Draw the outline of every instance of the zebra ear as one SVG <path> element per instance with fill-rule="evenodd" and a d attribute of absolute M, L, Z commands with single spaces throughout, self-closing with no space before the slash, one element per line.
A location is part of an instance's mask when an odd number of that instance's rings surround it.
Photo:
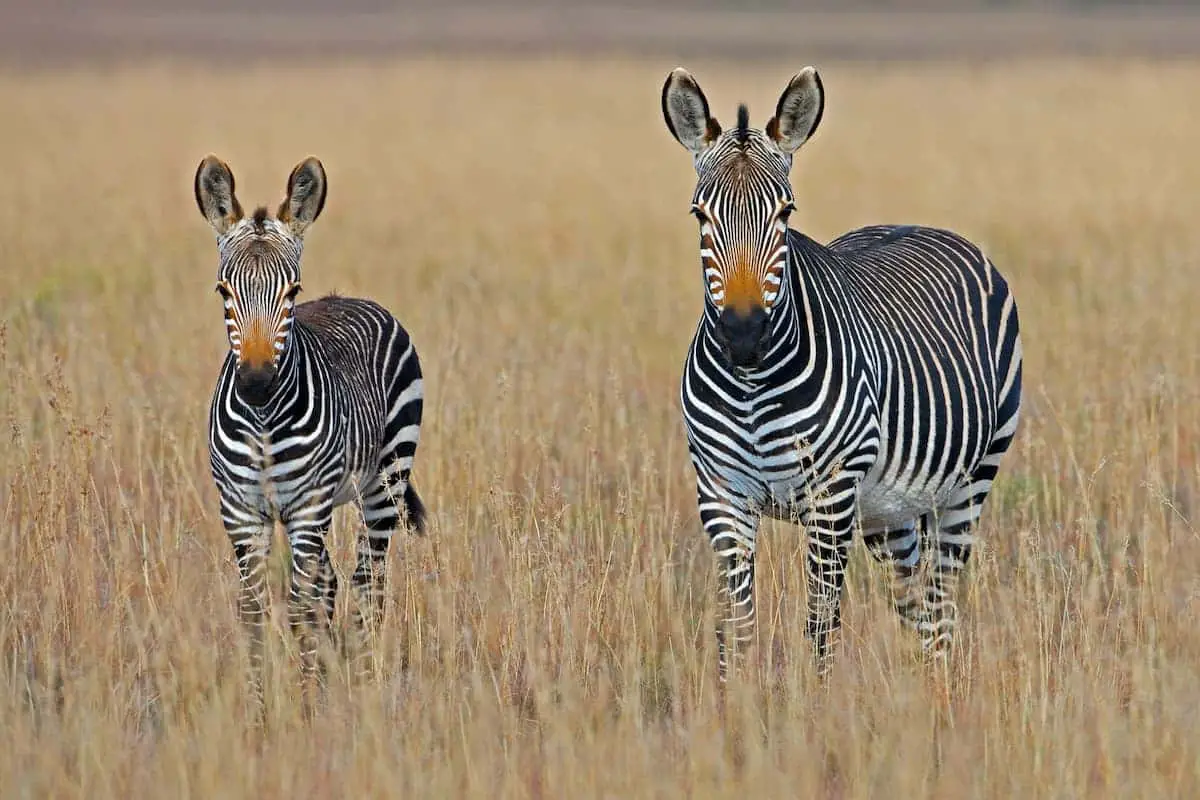
<path fill-rule="evenodd" d="M 322 164 L 317 158 L 311 156 L 301 162 L 292 170 L 287 183 L 287 197 L 279 207 L 277 218 L 287 226 L 295 236 L 301 237 L 309 226 L 317 219 L 324 207 L 327 190 L 326 174 Z"/>
<path fill-rule="evenodd" d="M 212 226 L 218 235 L 223 235 L 244 217 L 243 211 L 235 195 L 235 181 L 229 166 L 214 155 L 209 155 L 200 162 L 194 180 L 194 193 L 200 211 Z"/>
<path fill-rule="evenodd" d="M 779 98 L 775 115 L 767 124 L 766 131 L 781 150 L 790 155 L 799 149 L 815 132 L 822 118 L 824 103 L 824 89 L 815 67 L 807 66 L 793 77 Z"/>
<path fill-rule="evenodd" d="M 710 146 L 722 132 L 718 121 L 710 115 L 707 100 L 693 76 L 684 68 L 677 68 L 668 75 L 662 90 L 662 108 L 667 127 L 675 138 L 694 155 L 700 154 Z"/>

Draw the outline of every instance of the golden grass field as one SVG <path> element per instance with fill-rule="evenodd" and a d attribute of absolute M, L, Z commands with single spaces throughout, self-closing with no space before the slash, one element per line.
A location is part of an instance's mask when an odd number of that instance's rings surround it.
<path fill-rule="evenodd" d="M 821 130 L 796 160 L 797 226 L 821 240 L 866 222 L 920 222 L 955 228 L 981 242 L 1010 280 L 1020 305 L 1026 358 L 1024 422 L 984 514 L 950 682 L 932 676 L 888 607 L 883 571 L 856 546 L 836 672 L 822 688 L 803 638 L 802 538 L 794 527 L 766 525 L 760 544 L 760 643 L 721 720 L 716 702 L 712 556 L 698 523 L 677 398 L 678 374 L 702 304 L 689 156 L 667 134 L 659 109 L 660 84 L 674 62 L 429 62 L 209 70 L 168 66 L 0 76 L 4 200 L 0 205 L 0 515 L 0 720 L 0 793 L 7 797 L 884 797 L 1188 797 L 1200 786 L 1200 416 L 1200 108 L 1194 100 L 1200 65 L 1080 62 L 875 67 L 820 63 L 828 100 Z M 381 683 L 352 694 L 336 675 L 316 723 L 301 719 L 282 608 L 283 540 L 272 554 L 277 605 L 265 733 L 246 726 L 234 602 L 237 578 L 208 470 L 205 427 L 210 394 L 226 343 L 215 284 L 216 245 L 191 196 L 195 165 L 210 151 L 231 163 L 243 205 L 278 204 L 289 168 L 310 152 L 325 161 L 331 191 L 325 213 L 307 237 L 306 298 L 332 290 L 379 299 L 409 327 L 424 364 L 428 396 L 415 480 L 433 514 L 429 536 L 396 540 Z M 724 122 L 743 99 L 760 126 L 803 56 L 780 64 L 689 63 Z M 343 578 L 351 557 L 353 515 L 341 512 L 332 538 Z"/>

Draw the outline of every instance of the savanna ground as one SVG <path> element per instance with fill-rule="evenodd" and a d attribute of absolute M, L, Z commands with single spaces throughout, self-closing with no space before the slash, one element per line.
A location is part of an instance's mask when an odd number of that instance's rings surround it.
<path fill-rule="evenodd" d="M 821 64 L 828 102 L 822 129 L 796 160 L 797 226 L 823 240 L 860 223 L 900 220 L 954 227 L 982 242 L 1009 277 L 1020 303 L 1027 363 L 1024 423 L 985 514 L 950 683 L 931 678 L 887 606 L 883 571 L 855 547 L 837 670 L 825 688 L 815 680 L 803 635 L 802 539 L 794 528 L 769 524 L 761 537 L 760 644 L 746 679 L 732 688 L 724 723 L 716 708 L 712 558 L 698 525 L 677 400 L 678 373 L 702 303 L 689 158 L 663 128 L 658 102 L 666 61 L 429 62 L 210 70 L 167 66 L 0 76 L 5 201 L 0 206 L 1 547 L 0 783 L 4 796 L 544 796 L 981 797 L 1190 796 L 1200 781 L 1200 540 L 1194 527 L 1200 466 L 1199 105 L 1200 65 L 1046 61 L 987 66 Z M 415 478 L 434 515 L 428 537 L 396 540 L 380 683 L 352 695 L 337 675 L 316 724 L 303 722 L 292 690 L 292 645 L 276 608 L 266 733 L 248 732 L 242 702 L 235 570 L 208 472 L 204 420 L 225 341 L 215 284 L 216 246 L 190 195 L 195 164 L 211 150 L 231 162 L 244 205 L 279 202 L 288 170 L 310 152 L 324 159 L 331 187 L 326 211 L 307 237 L 305 296 L 336 290 L 381 300 L 409 326 L 425 367 L 428 397 Z M 759 65 L 689 62 L 723 120 L 745 99 L 760 126 L 800 61 Z M 343 511 L 333 537 L 344 583 L 354 518 Z M 280 602 L 285 546 L 276 540 L 273 584 Z"/>

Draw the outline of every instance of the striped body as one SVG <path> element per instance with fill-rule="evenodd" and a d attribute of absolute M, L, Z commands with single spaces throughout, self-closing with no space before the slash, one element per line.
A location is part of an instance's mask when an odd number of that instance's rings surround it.
<path fill-rule="evenodd" d="M 955 629 L 957 575 L 969 559 L 974 525 L 1019 422 L 1022 361 L 1017 309 L 1006 281 L 976 245 L 951 231 L 921 226 L 874 226 L 856 229 L 825 246 L 788 227 L 794 205 L 789 176 L 793 154 L 811 136 L 822 116 L 825 94 L 811 66 L 792 78 L 765 130 L 750 129 L 744 105 L 734 129 L 723 133 L 693 78 L 684 70 L 673 71 L 663 89 L 663 110 L 669 129 L 693 154 L 698 178 L 692 209 L 700 224 L 700 256 L 706 290 L 704 310 L 687 356 L 681 383 L 681 404 L 696 478 L 700 519 L 718 557 L 724 615 L 718 626 L 720 675 L 725 678 L 729 661 L 726 627 L 732 626 L 736 649 L 750 641 L 754 630 L 754 563 L 758 526 L 763 515 L 798 522 L 807 532 L 808 630 L 822 671 L 830 663 L 830 637 L 840 626 L 840 601 L 850 544 L 859 530 L 873 555 L 894 565 L 893 600 L 901 617 L 916 627 L 928 652 L 945 654 Z"/>
<path fill-rule="evenodd" d="M 419 439 L 423 392 L 419 360 L 402 325 L 384 309 L 372 301 L 332 296 L 297 306 L 288 349 L 283 352 L 277 394 L 261 409 L 241 401 L 235 387 L 236 357 L 230 352 L 221 368 L 210 414 L 210 457 L 213 476 L 225 502 L 262 517 L 284 520 L 372 496 L 384 473 L 394 472 L 402 479 L 401 492 L 406 485 Z M 367 524 L 392 517 L 388 510 L 366 509 Z M 317 497 L 323 506 L 312 505 Z"/>
<path fill-rule="evenodd" d="M 855 499 L 860 523 L 867 529 L 904 524 L 945 505 L 963 481 L 976 471 L 998 434 L 1012 435 L 1019 395 L 1020 357 L 1015 306 L 1005 281 L 974 245 L 948 231 L 910 226 L 877 226 L 849 232 L 826 247 L 795 231 L 789 231 L 787 290 L 772 312 L 771 348 L 753 374 L 728 368 L 719 353 L 712 306 L 707 309 L 689 350 L 680 394 L 695 467 L 774 516 L 795 517 L 814 486 L 828 479 L 835 467 L 861 475 Z"/>

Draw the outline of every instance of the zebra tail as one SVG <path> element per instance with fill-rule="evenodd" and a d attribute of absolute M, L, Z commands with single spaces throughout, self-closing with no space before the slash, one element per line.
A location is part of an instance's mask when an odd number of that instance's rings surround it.
<path fill-rule="evenodd" d="M 406 485 L 404 499 L 409 527 L 418 535 L 424 535 L 426 528 L 426 520 L 427 512 L 424 504 L 418 495 L 411 482 Z"/>

